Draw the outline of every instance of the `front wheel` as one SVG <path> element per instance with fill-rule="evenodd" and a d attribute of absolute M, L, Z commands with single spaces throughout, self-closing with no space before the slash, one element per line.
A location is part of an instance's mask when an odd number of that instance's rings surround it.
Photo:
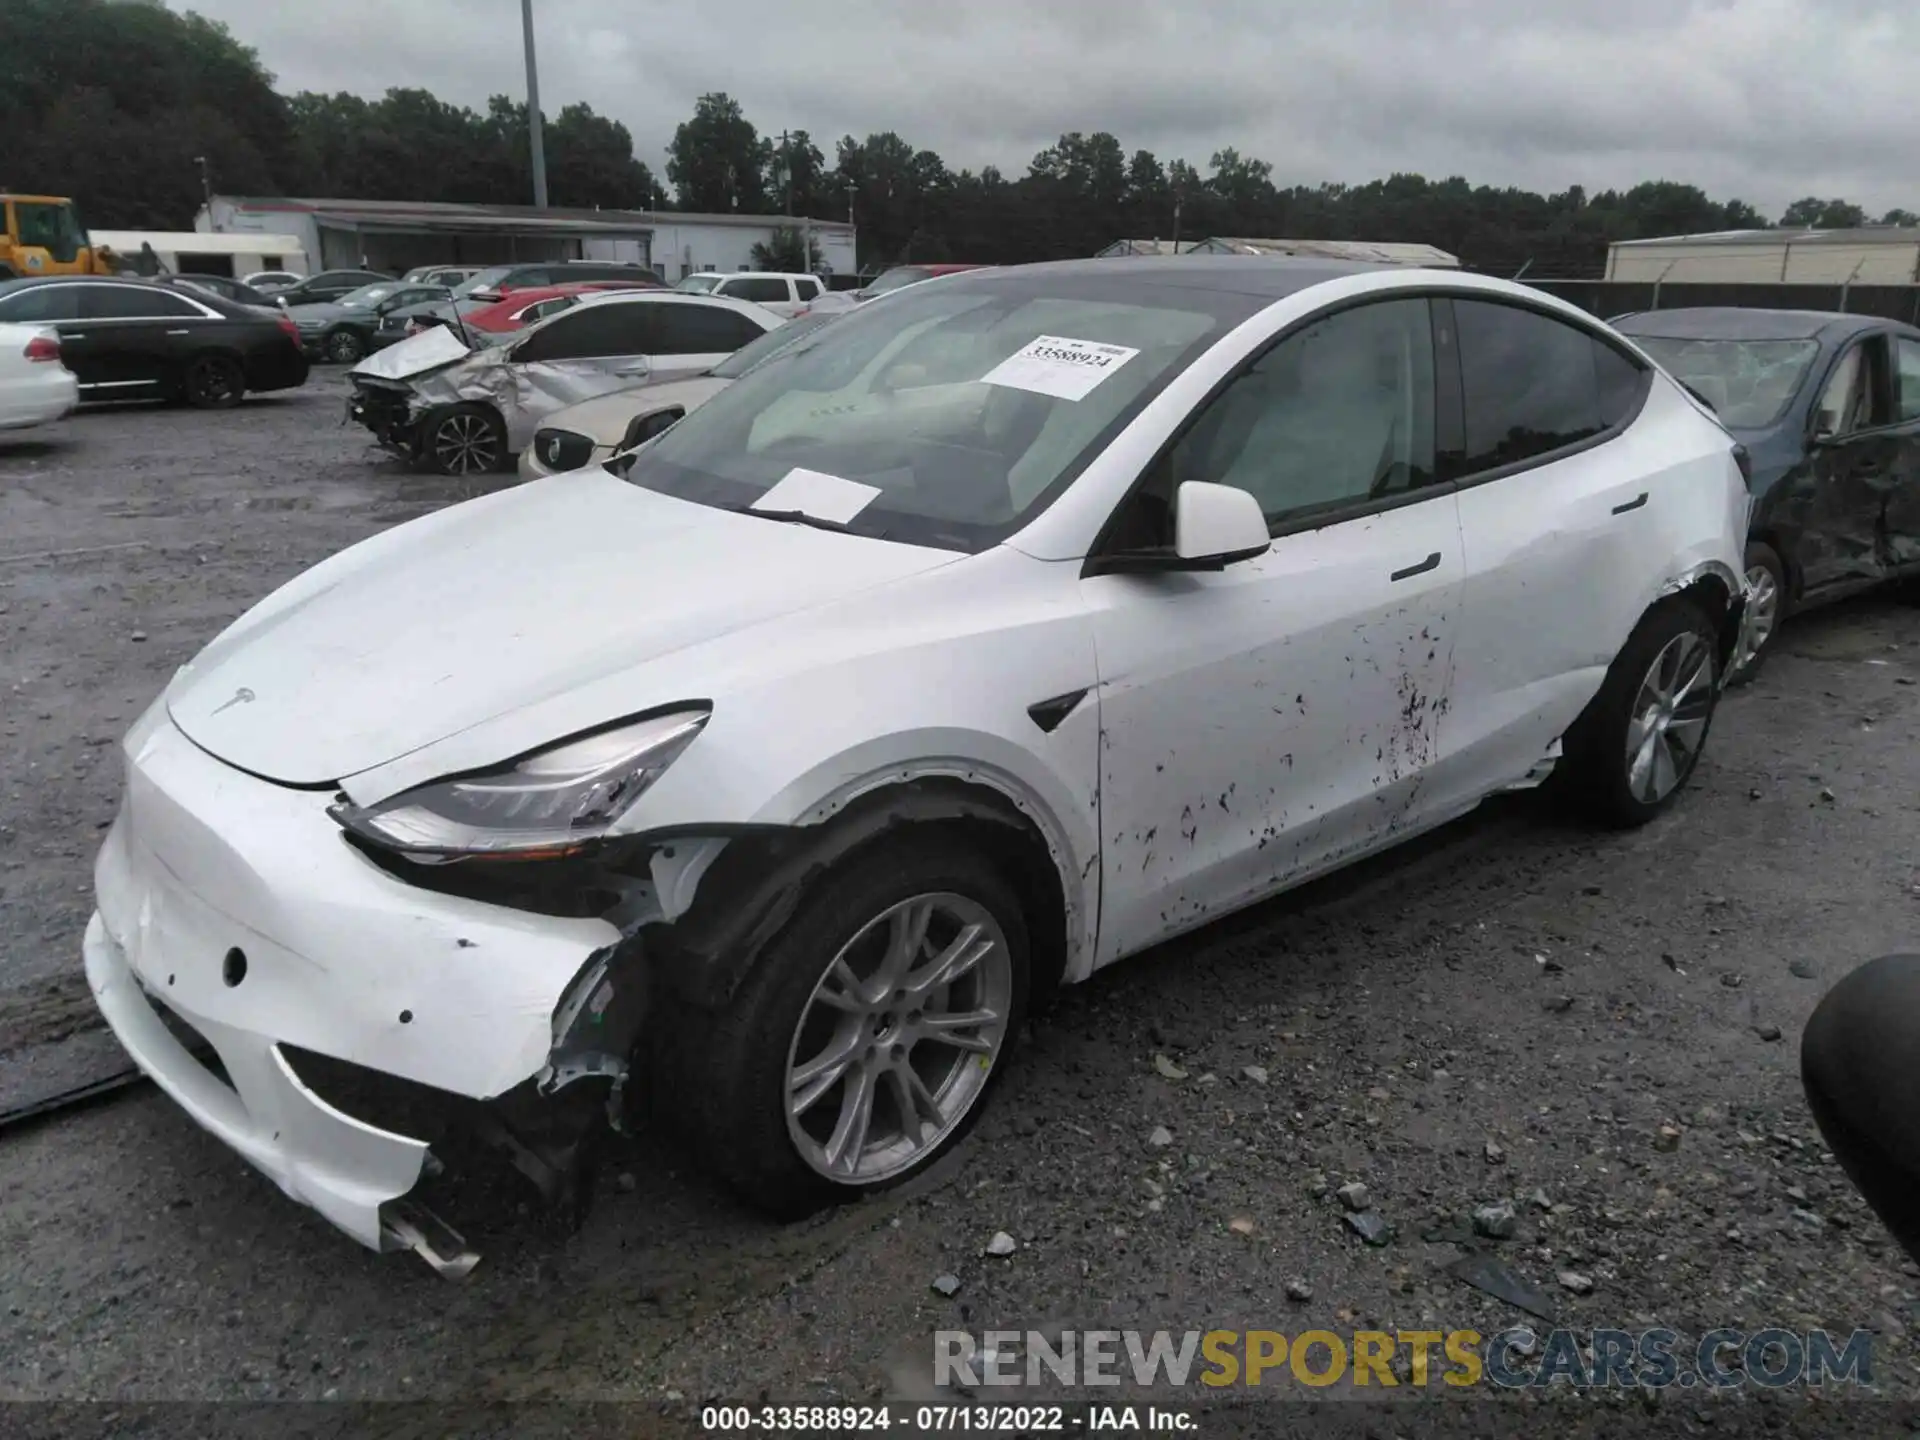
<path fill-rule="evenodd" d="M 358 332 L 348 328 L 335 329 L 327 335 L 324 342 L 324 353 L 329 361 L 336 364 L 351 365 L 362 359 L 366 352 L 366 342 Z"/>
<path fill-rule="evenodd" d="M 1769 545 L 1755 540 L 1747 546 L 1744 563 L 1749 594 L 1734 655 L 1729 663 L 1728 685 L 1743 685 L 1756 677 L 1770 653 L 1786 605 L 1786 586 L 1784 566 L 1778 553 Z"/>
<path fill-rule="evenodd" d="M 676 1016 L 663 1057 L 673 1072 L 661 1078 L 675 1117 L 712 1167 L 749 1202 L 777 1218 L 791 1218 L 919 1175 L 959 1143 L 981 1113 L 1024 1015 L 1028 982 L 1028 930 L 1015 892 L 993 867 L 964 845 L 931 838 L 868 851 L 819 883 L 724 1009 Z"/>
<path fill-rule="evenodd" d="M 1563 785 L 1592 817 L 1607 825 L 1626 828 L 1647 824 L 1672 803 L 1696 766 L 1705 743 L 1718 697 L 1717 635 L 1712 620 L 1698 604 L 1676 598 L 1650 610 L 1622 648 L 1599 691 L 1565 739 Z"/>
<path fill-rule="evenodd" d="M 507 458 L 506 433 L 500 418 L 487 407 L 475 403 L 460 405 L 437 413 L 424 420 L 416 456 L 419 467 L 436 474 L 455 476 L 489 472 L 502 468 Z"/>

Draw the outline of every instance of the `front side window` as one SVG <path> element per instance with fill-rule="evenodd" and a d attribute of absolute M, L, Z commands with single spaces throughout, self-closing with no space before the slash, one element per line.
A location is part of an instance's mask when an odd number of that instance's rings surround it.
<path fill-rule="evenodd" d="M 769 358 L 799 341 L 834 318 L 832 314 L 801 317 L 787 324 L 766 332 L 737 349 L 708 373 L 714 378 L 737 379 Z"/>
<path fill-rule="evenodd" d="M 1920 420 L 1920 341 L 1902 337 L 1897 342 L 1897 359 L 1898 393 L 1897 416 L 1901 422 Z"/>
<path fill-rule="evenodd" d="M 1638 367 L 1622 353 L 1574 325 L 1522 306 L 1456 298 L 1454 302 L 1465 415 L 1465 455 L 1460 474 L 1471 475 L 1534 459 L 1600 436 L 1631 417 L 1644 383 Z"/>
<path fill-rule="evenodd" d="M 1158 493 L 1166 515 L 1179 485 L 1192 480 L 1229 485 L 1254 495 L 1272 526 L 1432 485 L 1435 478 L 1434 357 L 1429 303 L 1422 298 L 1368 304 L 1334 313 L 1285 338 L 1238 375 L 1194 420 L 1162 461 L 1147 489 Z"/>
<path fill-rule="evenodd" d="M 957 283 L 843 315 L 763 362 L 650 445 L 626 477 L 632 484 L 694 502 L 729 508 L 749 507 L 795 470 L 811 471 L 865 488 L 846 525 L 857 533 L 969 552 L 994 544 L 1050 504 L 1140 408 L 1225 331 L 1271 303 L 1264 297 L 1157 287 L 1133 277 L 1024 279 L 1002 271 L 993 283 Z"/>
<path fill-rule="evenodd" d="M 87 286 L 82 301 L 85 317 L 92 319 L 120 319 L 201 317 L 204 313 L 187 299 L 158 288 L 151 289 L 126 286 Z"/>
<path fill-rule="evenodd" d="M 822 285 L 816 280 L 805 278 L 798 278 L 793 281 L 799 298 L 803 301 L 807 301 L 817 298 L 822 292 Z"/>
<path fill-rule="evenodd" d="M 712 293 L 722 282 L 722 277 L 708 274 L 696 274 L 684 278 L 675 288 L 680 292 L 701 294 Z"/>
<path fill-rule="evenodd" d="M 0 294 L 0 321 L 12 323 L 54 323 L 79 319 L 80 285 L 30 285 Z"/>
<path fill-rule="evenodd" d="M 648 354 L 651 337 L 644 306 L 611 304 L 578 307 L 540 326 L 518 343 L 512 357 L 519 362 L 597 359 Z"/>
<path fill-rule="evenodd" d="M 1834 366 L 1819 400 L 1814 419 L 1815 433 L 1840 436 L 1890 423 L 1891 414 L 1881 398 L 1886 388 L 1880 382 L 1884 364 L 1884 342 L 1878 336 L 1871 336 L 1849 347 Z"/>
<path fill-rule="evenodd" d="M 1712 407 L 1722 422 L 1732 428 L 1759 428 L 1773 424 L 1785 412 L 1820 351 L 1819 341 L 1810 339 L 1736 340 L 1635 336 L 1637 343 L 1675 378 L 1688 386 Z"/>

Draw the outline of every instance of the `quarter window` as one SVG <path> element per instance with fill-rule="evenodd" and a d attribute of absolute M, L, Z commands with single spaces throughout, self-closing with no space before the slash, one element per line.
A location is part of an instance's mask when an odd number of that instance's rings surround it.
<path fill-rule="evenodd" d="M 1522 306 L 1454 299 L 1465 419 L 1465 455 L 1460 473 L 1470 475 L 1534 459 L 1599 436 L 1628 420 L 1638 402 L 1645 379 L 1640 367 L 1622 353 L 1575 326 Z"/>
<path fill-rule="evenodd" d="M 1434 483 L 1434 377 L 1430 306 L 1425 299 L 1405 299 L 1365 305 L 1335 313 L 1284 339 L 1232 381 L 1181 437 L 1168 456 L 1162 491 L 1168 503 L 1180 483 L 1199 481 L 1231 485 L 1254 494 L 1271 524 L 1401 493 Z"/>

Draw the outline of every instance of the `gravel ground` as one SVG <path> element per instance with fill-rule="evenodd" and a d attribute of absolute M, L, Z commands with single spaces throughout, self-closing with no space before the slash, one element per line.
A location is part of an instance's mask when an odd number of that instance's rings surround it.
<path fill-rule="evenodd" d="M 456 1216 L 487 1257 L 467 1283 L 446 1284 L 410 1258 L 367 1255 L 276 1191 L 147 1088 L 0 1139 L 0 1400 L 625 1400 L 629 1434 L 680 1423 L 698 1401 L 929 1399 L 931 1332 L 949 1328 L 1505 1329 L 1527 1318 L 1445 1270 L 1469 1251 L 1500 1261 L 1570 1327 L 1872 1330 L 1878 1401 L 1669 1392 L 1648 1408 L 1556 1395 L 1555 1434 L 1630 1415 L 1635 1429 L 1732 1433 L 1759 1419 L 1802 1434 L 1900 1433 L 1916 1419 L 1916 1276 L 1823 1151 L 1797 1089 L 1796 1036 L 1825 985 L 1864 958 L 1912 945 L 1920 915 L 1920 654 L 1910 610 L 1868 600 L 1793 624 L 1762 680 L 1726 703 L 1691 794 L 1662 822 L 1630 836 L 1593 836 L 1522 797 L 1296 896 L 1252 910 L 1103 974 L 1040 1017 L 989 1118 L 945 1171 L 902 1193 L 782 1228 L 750 1216 L 655 1138 L 617 1150 L 582 1229 L 566 1235 L 502 1184 L 476 1183 Z M 114 741 L 178 665 L 251 601 L 343 544 L 467 494 L 458 482 L 410 476 L 340 425 L 343 383 L 324 370 L 306 390 L 217 416 L 145 407 L 90 414 L 0 445 L 0 1101 L 113 1063 L 78 976 L 92 853 L 118 799 Z M 1389 1234 L 1375 1247 L 1352 1232 L 1339 1190 L 1357 1180 Z M 1473 1237 L 1469 1213 L 1504 1198 L 1517 1212 L 1512 1239 Z M 1485 1403 L 1421 1409 L 1425 1427 L 1492 1428 Z M 1211 1433 L 1301 1420 L 1306 1391 L 1290 1406 L 1219 1417 Z M 1014 1253 L 982 1253 L 1003 1230 Z"/>

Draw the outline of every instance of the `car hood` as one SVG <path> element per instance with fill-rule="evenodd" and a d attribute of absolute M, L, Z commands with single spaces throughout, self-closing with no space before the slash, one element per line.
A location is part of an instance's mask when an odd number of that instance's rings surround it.
<path fill-rule="evenodd" d="M 457 332 L 445 326 L 436 326 L 381 350 L 357 364 L 349 371 L 350 376 L 392 380 L 407 380 L 442 369 L 467 358 L 473 353 Z"/>
<path fill-rule="evenodd" d="M 542 418 L 543 429 L 560 429 L 591 437 L 599 445 L 618 445 L 636 415 L 678 405 L 690 412 L 733 383 L 728 380 L 700 376 L 631 387 L 573 404 Z"/>
<path fill-rule="evenodd" d="M 239 768 L 278 783 L 315 786 L 335 783 L 472 728 L 727 635 L 951 563 L 955 553 L 841 534 L 724 511 L 658 495 L 601 473 L 582 472 L 500 491 L 383 533 L 306 572 L 240 618 L 175 677 L 166 697 L 172 720 L 204 750 Z M 676 693 L 657 696 L 659 705 L 709 697 Z M 590 716 L 578 728 L 622 717 Z"/>

